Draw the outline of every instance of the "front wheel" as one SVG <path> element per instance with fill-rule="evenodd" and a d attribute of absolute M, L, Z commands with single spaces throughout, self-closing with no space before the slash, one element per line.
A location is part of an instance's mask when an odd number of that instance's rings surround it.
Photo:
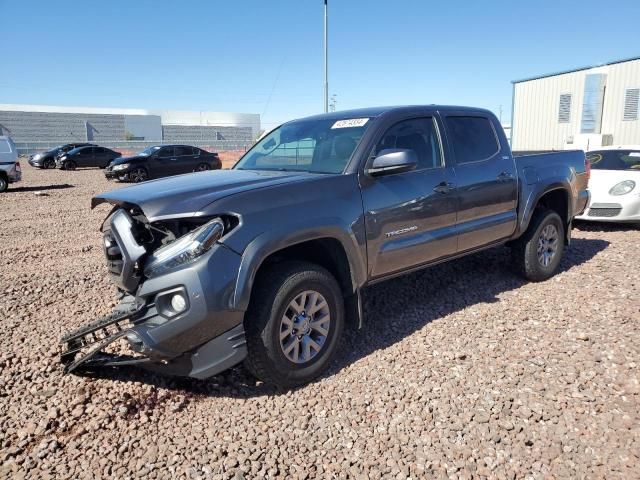
<path fill-rule="evenodd" d="M 77 165 L 75 161 L 71 161 L 71 160 L 63 163 L 63 169 L 66 170 L 75 170 L 77 167 Z"/>
<path fill-rule="evenodd" d="M 551 277 L 556 271 L 561 261 L 564 248 L 565 230 L 561 217 L 554 211 L 546 209 L 540 209 L 535 212 L 528 229 L 525 234 L 512 244 L 512 255 L 515 265 L 524 277 L 532 281 L 542 281 Z"/>
<path fill-rule="evenodd" d="M 130 180 L 135 183 L 145 182 L 148 178 L 148 174 L 145 168 L 141 167 L 139 167 L 133 170 L 129 175 Z"/>
<path fill-rule="evenodd" d="M 344 327 L 344 303 L 340 288 L 334 277 L 322 267 L 304 262 L 286 262 L 273 266 L 257 280 L 245 321 L 248 354 L 245 365 L 259 379 L 284 389 L 292 388 L 311 381 L 324 371 L 336 353 Z"/>
<path fill-rule="evenodd" d="M 196 167 L 195 171 L 199 172 L 200 171 L 207 171 L 211 169 L 211 167 L 210 165 L 205 163 L 201 163 Z"/>
<path fill-rule="evenodd" d="M 56 167 L 56 165 L 55 160 L 51 159 L 45 159 L 43 163 L 43 168 L 48 169 L 52 169 Z"/>

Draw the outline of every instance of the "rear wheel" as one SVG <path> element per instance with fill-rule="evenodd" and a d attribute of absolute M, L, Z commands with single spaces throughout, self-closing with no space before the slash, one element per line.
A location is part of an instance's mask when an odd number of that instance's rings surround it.
<path fill-rule="evenodd" d="M 528 229 L 526 233 L 512 245 L 512 254 L 515 265 L 524 277 L 532 281 L 542 281 L 551 277 L 556 271 L 561 261 L 564 248 L 565 229 L 561 218 L 556 212 L 546 209 L 538 209 L 534 214 Z"/>
<path fill-rule="evenodd" d="M 129 177 L 131 181 L 137 183 L 145 181 L 148 179 L 148 173 L 146 169 L 142 167 L 136 167 L 129 175 Z"/>
<path fill-rule="evenodd" d="M 7 178 L 3 175 L 0 175 L 0 193 L 5 192 L 8 188 L 8 182 Z"/>
<path fill-rule="evenodd" d="M 78 167 L 77 166 L 76 162 L 72 160 L 68 160 L 63 163 L 63 169 L 66 170 L 74 170 Z"/>
<path fill-rule="evenodd" d="M 250 305 L 245 317 L 248 354 L 245 364 L 254 375 L 265 382 L 283 388 L 292 388 L 311 381 L 324 371 L 334 356 L 340 343 L 344 326 L 344 303 L 340 288 L 334 277 L 324 269 L 316 265 L 303 262 L 286 262 L 272 267 L 257 281 Z"/>
<path fill-rule="evenodd" d="M 195 171 L 207 171 L 211 169 L 210 165 L 205 163 L 202 163 L 197 166 Z"/>

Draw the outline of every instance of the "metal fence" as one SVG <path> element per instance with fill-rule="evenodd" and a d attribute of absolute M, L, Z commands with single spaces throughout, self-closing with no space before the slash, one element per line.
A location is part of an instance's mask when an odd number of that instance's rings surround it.
<path fill-rule="evenodd" d="M 246 151 L 254 144 L 250 142 L 219 140 L 209 140 L 211 141 L 193 142 L 188 142 L 189 145 L 198 147 L 208 151 L 216 152 L 223 151 Z M 168 144 L 176 144 L 176 142 L 130 141 L 114 141 L 112 142 L 88 142 L 115 150 L 124 153 L 129 154 L 141 151 L 150 146 Z M 16 147 L 19 155 L 27 155 L 52 149 L 60 145 L 60 142 L 16 142 Z"/>

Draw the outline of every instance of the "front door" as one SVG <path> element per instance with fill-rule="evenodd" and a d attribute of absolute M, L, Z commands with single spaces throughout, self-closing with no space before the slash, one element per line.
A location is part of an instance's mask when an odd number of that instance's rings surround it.
<path fill-rule="evenodd" d="M 507 144 L 499 125 L 494 125 L 494 121 L 490 116 L 450 113 L 445 115 L 443 119 L 450 147 L 456 159 L 456 175 L 459 202 L 457 222 L 458 240 L 458 252 L 463 252 L 508 238 L 514 233 L 517 222 L 517 174 L 513 157 L 508 150 L 500 147 Z"/>
<path fill-rule="evenodd" d="M 175 150 L 173 146 L 163 146 L 157 153 L 153 163 L 153 172 L 151 174 L 155 177 L 162 177 L 174 175 L 180 173 L 179 170 L 178 160 L 175 154 Z"/>
<path fill-rule="evenodd" d="M 94 147 L 86 147 L 81 149 L 78 153 L 78 157 L 76 162 L 78 167 L 91 167 L 95 166 L 94 163 Z"/>
<path fill-rule="evenodd" d="M 426 116 L 403 120 L 390 127 L 383 135 L 372 153 L 369 164 L 381 150 L 394 148 L 414 150 L 418 158 L 417 168 L 412 171 L 376 177 L 363 176 L 361 183 L 365 217 L 369 273 L 372 278 L 392 274 L 454 254 L 456 250 L 456 239 L 455 230 L 457 207 L 455 171 L 444 159 L 438 125 L 434 117 Z"/>

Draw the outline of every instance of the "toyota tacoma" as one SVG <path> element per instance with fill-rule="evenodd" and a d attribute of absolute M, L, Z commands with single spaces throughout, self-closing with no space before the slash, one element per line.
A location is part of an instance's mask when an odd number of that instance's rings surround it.
<path fill-rule="evenodd" d="M 113 207 L 103 225 L 105 261 L 122 298 L 113 313 L 62 337 L 62 361 L 67 371 L 133 364 L 159 372 L 205 379 L 243 361 L 257 378 L 283 388 L 293 388 L 317 377 L 336 355 L 347 319 L 354 319 L 357 329 L 364 326 L 360 292 L 371 284 L 505 243 L 511 248 L 514 266 L 530 281 L 544 281 L 554 274 L 569 243 L 573 217 L 582 213 L 588 201 L 589 166 L 581 150 L 514 157 L 498 120 L 490 111 L 468 107 L 408 106 L 335 112 L 284 123 L 257 142 L 232 169 L 176 176 L 94 196 L 91 207 L 107 202 Z"/>

